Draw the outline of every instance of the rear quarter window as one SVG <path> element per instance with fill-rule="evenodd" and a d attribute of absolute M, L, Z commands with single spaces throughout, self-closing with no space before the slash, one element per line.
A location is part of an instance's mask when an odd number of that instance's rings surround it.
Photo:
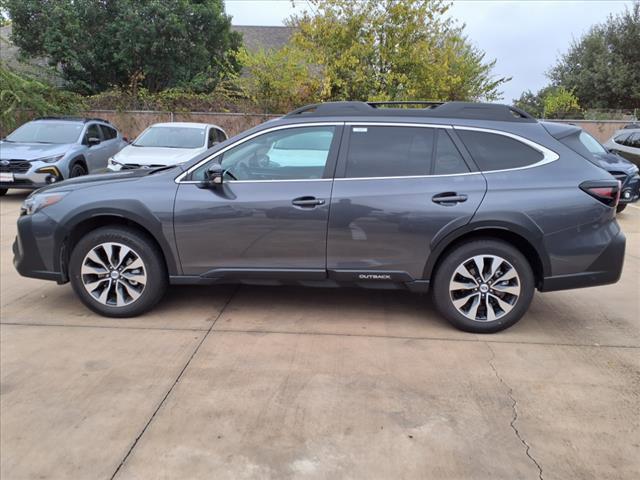
<path fill-rule="evenodd" d="M 462 140 L 474 160 L 482 171 L 500 170 L 518 168 L 529 166 L 541 161 L 544 157 L 541 152 L 518 140 L 507 136 L 493 133 L 469 130 L 456 129 L 457 134 Z"/>

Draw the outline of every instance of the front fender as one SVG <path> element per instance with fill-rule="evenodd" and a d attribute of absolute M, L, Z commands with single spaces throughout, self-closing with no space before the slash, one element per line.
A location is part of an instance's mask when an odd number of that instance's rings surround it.
<path fill-rule="evenodd" d="M 141 200 L 127 199 L 113 199 L 103 200 L 97 199 L 87 204 L 83 204 L 71 210 L 58 221 L 64 227 L 57 230 L 54 240 L 55 251 L 60 253 L 57 268 L 62 267 L 64 260 L 64 256 L 70 254 L 66 250 L 69 239 L 73 231 L 85 222 L 97 221 L 98 226 L 104 219 L 104 224 L 108 224 L 108 218 L 124 221 L 137 225 L 154 238 L 160 247 L 165 258 L 169 275 L 181 275 L 173 233 L 173 195 L 167 196 L 166 200 L 156 198 L 153 211 L 149 208 L 144 200 L 144 192 L 141 192 Z"/>

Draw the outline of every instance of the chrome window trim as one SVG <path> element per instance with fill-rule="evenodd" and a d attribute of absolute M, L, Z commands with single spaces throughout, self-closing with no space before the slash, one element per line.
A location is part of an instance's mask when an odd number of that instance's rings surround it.
<path fill-rule="evenodd" d="M 434 178 L 451 177 L 462 176 L 479 175 L 483 173 L 479 171 L 474 172 L 469 172 L 454 174 L 425 175 L 398 176 L 367 177 L 342 177 L 333 179 L 336 181 L 349 181 L 353 180 L 357 181 L 366 180 L 374 180 L 397 179 L 411 179 Z"/>
<path fill-rule="evenodd" d="M 450 125 L 442 124 L 427 124 L 421 123 L 399 122 L 362 122 L 350 121 L 345 123 L 345 125 L 350 126 L 387 126 L 408 127 L 431 128 L 437 128 L 450 129 L 454 128 Z"/>
<path fill-rule="evenodd" d="M 543 159 L 535 163 L 526 166 L 495 170 L 481 170 L 482 173 L 487 174 L 514 171 L 539 167 L 553 162 L 559 159 L 559 155 L 555 152 L 535 142 L 515 134 L 508 132 L 486 128 L 479 127 L 459 126 L 454 126 L 453 130 L 464 130 L 484 132 L 508 137 L 525 144 L 543 154 Z"/>
<path fill-rule="evenodd" d="M 235 181 L 229 179 L 228 183 L 254 183 L 316 181 L 380 180 L 389 179 L 403 179 L 436 178 L 498 173 L 536 168 L 553 162 L 559 159 L 559 154 L 537 143 L 513 133 L 487 128 L 466 126 L 401 122 L 366 122 L 350 121 L 348 122 L 318 122 L 282 125 L 273 127 L 254 133 L 202 160 L 174 179 L 175 183 L 199 183 L 198 181 L 188 180 L 182 181 L 182 179 L 205 163 L 232 148 L 256 137 L 270 132 L 284 129 L 319 126 L 338 126 L 343 125 L 351 127 L 356 126 L 386 126 L 409 127 L 479 131 L 508 137 L 525 144 L 543 154 L 543 159 L 533 164 L 514 168 L 495 170 L 485 170 L 455 174 L 400 176 L 333 178 L 335 179 L 293 179 L 271 180 L 245 180 Z"/>
<path fill-rule="evenodd" d="M 322 126 L 342 126 L 345 122 L 337 122 L 321 122 L 305 123 L 281 125 L 265 129 L 243 138 L 205 158 L 179 175 L 174 180 L 175 183 L 193 184 L 201 183 L 199 181 L 187 180 L 182 181 L 182 179 L 204 164 L 231 149 L 261 135 L 280 130 L 294 128 Z M 280 182 L 290 182 L 328 180 L 333 179 L 284 179 L 282 180 L 228 180 L 228 183 Z"/>

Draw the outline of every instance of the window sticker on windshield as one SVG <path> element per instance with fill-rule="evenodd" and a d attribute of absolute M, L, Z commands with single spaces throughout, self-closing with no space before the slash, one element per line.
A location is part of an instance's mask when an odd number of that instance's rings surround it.
<path fill-rule="evenodd" d="M 365 134 L 368 130 L 368 128 L 364 127 L 354 127 L 352 131 L 355 132 L 365 132 Z"/>

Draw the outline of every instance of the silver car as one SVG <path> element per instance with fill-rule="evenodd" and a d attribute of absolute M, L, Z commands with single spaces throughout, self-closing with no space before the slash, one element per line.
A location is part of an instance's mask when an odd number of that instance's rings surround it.
<path fill-rule="evenodd" d="M 609 151 L 616 153 L 620 155 L 634 163 L 638 166 L 640 166 L 640 128 L 626 128 L 616 132 L 604 145 Z"/>
<path fill-rule="evenodd" d="M 4 195 L 9 188 L 26 189 L 36 189 L 48 184 L 94 172 L 106 168 L 108 159 L 128 144 L 118 130 L 106 120 L 91 118 L 65 117 L 45 117 L 28 122 L 17 129 L 0 142 L 0 195 Z"/>

